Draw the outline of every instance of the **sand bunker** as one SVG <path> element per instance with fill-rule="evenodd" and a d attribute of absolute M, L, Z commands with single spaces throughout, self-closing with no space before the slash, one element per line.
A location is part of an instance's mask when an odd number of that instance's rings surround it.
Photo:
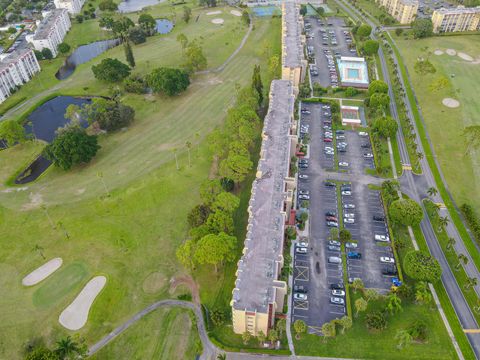
<path fill-rule="evenodd" d="M 49 276 L 57 270 L 62 265 L 63 261 L 61 258 L 54 258 L 43 265 L 39 267 L 23 278 L 22 283 L 25 286 L 32 286 L 40 282 Z"/>
<path fill-rule="evenodd" d="M 224 23 L 224 19 L 219 18 L 215 18 L 214 20 L 213 18 L 211 22 L 214 24 L 222 24 Z"/>
<path fill-rule="evenodd" d="M 452 56 L 456 55 L 456 51 L 453 49 L 447 49 L 446 52 L 448 55 Z"/>
<path fill-rule="evenodd" d="M 451 98 L 445 98 L 442 100 L 442 104 L 450 108 L 456 108 L 460 106 L 460 104 L 458 100 Z"/>
<path fill-rule="evenodd" d="M 239 17 L 243 15 L 242 14 L 240 11 L 236 10 L 231 10 L 230 13 L 235 16 Z"/>
<path fill-rule="evenodd" d="M 460 51 L 457 55 L 462 59 L 466 61 L 470 61 L 469 62 L 474 60 L 473 57 L 465 53 L 461 52 Z"/>
<path fill-rule="evenodd" d="M 217 11 L 219 10 L 215 11 L 207 12 L 206 15 L 208 16 L 221 14 L 223 12 L 221 11 Z"/>
<path fill-rule="evenodd" d="M 97 296 L 106 284 L 106 276 L 97 276 L 90 280 L 74 300 L 61 314 L 59 318 L 59 321 L 61 325 L 70 330 L 77 330 L 83 327 L 87 321 L 90 308 Z"/>
<path fill-rule="evenodd" d="M 434 51 L 434 54 L 437 55 L 442 55 L 445 53 L 441 50 L 438 49 Z"/>

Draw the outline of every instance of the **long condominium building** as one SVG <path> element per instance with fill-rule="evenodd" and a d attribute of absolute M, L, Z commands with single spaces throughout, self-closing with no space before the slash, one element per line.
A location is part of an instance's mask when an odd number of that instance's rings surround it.
<path fill-rule="evenodd" d="M 293 192 L 296 182 L 295 178 L 289 176 L 290 163 L 298 141 L 294 128 L 294 110 L 295 96 L 292 80 L 274 80 L 271 85 L 269 110 L 264 120 L 260 158 L 248 208 L 249 216 L 247 231 L 242 257 L 239 261 L 231 306 L 234 333 L 241 334 L 248 332 L 256 337 L 261 330 L 265 335 L 274 326 L 275 312 L 282 312 L 287 290 L 287 283 L 279 279 L 284 262 L 283 254 L 285 227 L 290 211 L 293 207 Z"/>
<path fill-rule="evenodd" d="M 54 9 L 46 14 L 45 18 L 40 22 L 34 35 L 32 36 L 27 36 L 27 41 L 31 42 L 36 50 L 40 51 L 45 48 L 50 49 L 54 57 L 57 55 L 57 48 L 64 38 L 71 26 L 70 18 L 66 9 Z"/>
<path fill-rule="evenodd" d="M 433 31 L 436 33 L 465 31 L 475 31 L 480 29 L 480 6 L 473 8 L 466 8 L 462 6 L 458 6 L 457 8 L 442 8 L 434 11 L 432 15 Z"/>
<path fill-rule="evenodd" d="M 31 49 L 24 49 L 13 52 L 3 59 L 0 63 L 0 103 L 6 100 L 16 88 L 26 83 L 37 73 L 41 70 L 35 55 Z"/>
<path fill-rule="evenodd" d="M 408 24 L 414 21 L 416 17 L 418 9 L 419 4 L 418 0 L 376 0 L 377 4 L 384 7 L 388 13 L 394 17 L 400 24 Z"/>
<path fill-rule="evenodd" d="M 85 0 L 54 0 L 54 4 L 57 9 L 65 9 L 71 14 L 78 14 L 81 10 Z"/>

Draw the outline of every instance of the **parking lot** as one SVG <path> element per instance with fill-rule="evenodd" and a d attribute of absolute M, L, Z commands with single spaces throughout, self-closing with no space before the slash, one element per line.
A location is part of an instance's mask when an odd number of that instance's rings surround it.
<path fill-rule="evenodd" d="M 370 189 L 365 169 L 374 167 L 373 158 L 366 155 L 371 154 L 371 147 L 368 135 L 353 131 L 335 131 L 331 125 L 331 113 L 328 105 L 320 103 L 303 103 L 301 107 L 301 130 L 304 136 L 309 135 L 308 160 L 299 160 L 299 174 L 298 191 L 300 211 L 308 211 L 309 219 L 308 239 L 301 239 L 306 242 L 296 246 L 294 259 L 293 320 L 300 319 L 306 321 L 310 333 L 319 333 L 322 325 L 330 320 L 341 317 L 346 313 L 343 284 L 356 278 L 362 279 L 366 287 L 384 292 L 391 287 L 391 278 L 385 274 L 393 275 L 395 270 L 380 261 L 380 257 L 393 257 L 389 242 L 387 225 L 379 191 Z M 342 249 L 336 239 L 332 239 L 332 227 L 339 230 L 343 227 L 351 232 L 352 239 L 345 247 L 342 260 Z M 343 261 L 346 261 L 347 274 L 343 273 Z M 338 166 L 339 162 L 349 163 L 347 166 Z M 308 200 L 308 210 L 304 205 Z"/>
<path fill-rule="evenodd" d="M 310 71 L 312 83 L 318 82 L 322 87 L 337 86 L 339 81 L 335 60 L 335 56 L 355 56 L 358 54 L 352 44 L 352 37 L 342 18 L 329 17 L 328 20 L 308 17 L 305 22 L 306 26 L 307 44 L 307 53 L 310 59 Z"/>

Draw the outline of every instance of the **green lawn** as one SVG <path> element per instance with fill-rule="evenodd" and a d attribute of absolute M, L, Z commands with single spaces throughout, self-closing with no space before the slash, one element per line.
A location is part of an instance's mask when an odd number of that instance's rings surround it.
<path fill-rule="evenodd" d="M 93 344 L 137 311 L 157 300 L 168 296 L 168 279 L 183 272 L 176 260 L 175 249 L 186 237 L 186 215 L 193 206 L 199 203 L 198 189 L 201 182 L 209 176 L 211 157 L 203 140 L 212 128 L 223 121 L 226 111 L 234 101 L 236 84 L 244 85 L 250 81 L 254 64 L 261 64 L 265 81 L 267 66 L 262 44 L 280 42 L 280 19 L 255 20 L 255 28 L 245 46 L 222 72 L 195 77 L 187 92 L 177 97 L 127 95 L 123 99 L 136 108 L 136 120 L 128 130 L 99 138 L 102 148 L 90 164 L 77 167 L 68 172 L 52 168 L 37 181 L 26 186 L 10 188 L 3 183 L 42 149 L 40 143 L 29 143 L 0 152 L 0 235 L 6 240 L 0 253 L 0 284 L 2 291 L 0 306 L 3 315 L 0 324 L 0 358 L 19 359 L 23 343 L 37 337 L 44 337 L 49 344 L 68 333 L 58 323 L 58 315 L 78 295 L 75 289 L 66 292 L 59 290 L 49 298 L 45 291 L 40 297 L 35 291 L 49 284 L 56 276 L 28 289 L 21 286 L 21 278 L 46 261 L 33 249 L 39 245 L 47 258 L 63 257 L 65 268 L 72 263 L 83 263 L 90 276 L 102 274 L 108 277 L 107 284 L 90 311 L 89 322 L 78 332 Z M 134 47 L 139 69 L 162 65 L 174 65 L 180 62 L 180 48 L 175 40 L 180 26 L 169 35 L 150 39 L 143 50 Z M 238 25 L 238 18 L 230 18 L 225 14 L 225 27 L 215 27 L 215 32 L 209 32 L 209 21 L 193 22 L 182 30 L 189 35 L 209 34 L 205 41 L 205 53 L 214 66 L 224 61 L 229 54 L 219 46 L 213 46 L 210 41 L 228 41 L 234 36 L 239 41 L 247 29 L 243 26 L 237 35 L 230 34 L 236 26 L 228 27 L 229 20 Z M 59 91 L 63 94 L 74 93 L 88 85 L 90 94 L 107 94 L 109 86 L 93 80 L 88 64 L 77 70 Z M 52 228 L 44 211 L 38 206 L 44 203 L 55 225 L 61 221 L 69 234 L 68 240 L 59 226 Z M 194 145 L 192 151 L 192 167 L 188 167 L 185 143 L 189 139 Z M 106 198 L 101 182 L 97 175 L 101 171 L 112 196 Z M 221 286 L 208 267 L 209 280 L 219 292 Z M 177 147 L 180 169 L 176 170 L 172 151 Z M 160 272 L 159 283 L 152 287 L 152 272 Z M 123 56 L 121 49 L 112 49 L 109 56 Z M 222 301 L 226 300 L 230 290 L 222 289 Z M 26 87 L 29 96 L 33 96 L 35 89 Z M 55 306 L 35 306 L 41 304 L 56 302 Z"/>
<path fill-rule="evenodd" d="M 443 55 L 437 56 L 432 53 L 437 49 L 444 51 L 449 48 L 466 53 L 477 59 L 480 54 L 480 35 L 451 36 L 437 37 L 413 41 L 406 40 L 402 37 L 394 37 L 404 62 L 409 71 L 413 86 L 439 163 L 454 198 L 458 204 L 467 202 L 476 207 L 480 207 L 480 179 L 479 168 L 480 155 L 477 151 L 471 155 L 465 155 L 466 147 L 462 134 L 463 129 L 467 126 L 480 123 L 478 116 L 480 112 L 480 104 L 477 97 L 477 80 L 480 76 L 480 65 L 469 63 L 456 56 Z M 421 76 L 415 73 L 413 68 L 417 57 L 428 58 L 436 68 L 436 73 Z M 450 109 L 441 104 L 444 97 L 452 97 L 460 100 L 461 106 L 456 109 Z M 446 78 L 446 88 L 440 89 L 435 85 L 439 78 Z"/>
<path fill-rule="evenodd" d="M 92 360 L 138 359 L 173 360 L 194 359 L 196 355 L 201 352 L 202 345 L 195 324 L 192 325 L 193 313 L 183 309 L 175 308 L 162 308 L 154 311 L 143 318 L 129 328 L 100 351 L 91 357 Z"/>

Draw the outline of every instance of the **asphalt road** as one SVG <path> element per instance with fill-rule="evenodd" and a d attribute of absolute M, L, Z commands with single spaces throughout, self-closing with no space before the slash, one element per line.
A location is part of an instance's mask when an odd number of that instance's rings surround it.
<path fill-rule="evenodd" d="M 442 276 L 442 281 L 453 305 L 460 321 L 464 329 L 477 329 L 478 325 L 449 267 L 442 250 L 435 236 L 429 219 L 425 216 L 421 224 L 421 228 L 431 253 L 439 261 L 443 271 Z M 405 171 L 400 179 L 401 190 L 418 202 L 427 197 L 427 191 L 429 187 L 437 187 L 427 160 L 424 157 L 421 161 L 421 166 L 423 171 L 423 175 L 415 175 L 410 171 Z M 459 235 L 455 226 L 451 223 L 447 228 L 448 235 L 456 239 L 456 244 L 455 248 L 458 253 L 462 253 L 470 257 L 462 239 Z M 385 55 L 380 47 L 379 52 L 383 76 L 389 87 L 389 96 L 393 99 L 392 83 L 387 70 Z M 401 159 L 404 164 L 409 164 L 410 161 L 401 129 L 397 135 Z M 361 18 L 375 30 L 376 26 L 367 18 L 363 18 L 357 11 L 347 7 L 341 0 L 336 2 L 348 13 L 353 17 L 357 19 Z M 468 338 L 477 357 L 480 358 L 480 334 L 467 334 Z M 465 269 L 469 277 L 474 277 L 480 280 L 480 273 L 469 257 L 469 262 Z M 393 117 L 398 121 L 398 112 L 396 107 L 396 103 L 392 101 L 390 104 L 390 109 Z M 407 107 L 408 116 L 413 120 L 411 104 L 405 96 L 404 100 Z M 417 142 L 419 151 L 423 153 L 423 149 L 414 120 L 413 122 L 417 136 Z M 436 195 L 432 201 L 444 203 L 440 195 Z M 479 284 L 475 289 L 478 295 L 480 287 Z M 400 77 L 401 84 L 404 87 L 402 76 Z M 394 59 L 396 63 L 397 60 L 394 53 Z M 373 32 L 371 38 L 375 39 Z M 445 214 L 449 215 L 446 209 Z"/>

